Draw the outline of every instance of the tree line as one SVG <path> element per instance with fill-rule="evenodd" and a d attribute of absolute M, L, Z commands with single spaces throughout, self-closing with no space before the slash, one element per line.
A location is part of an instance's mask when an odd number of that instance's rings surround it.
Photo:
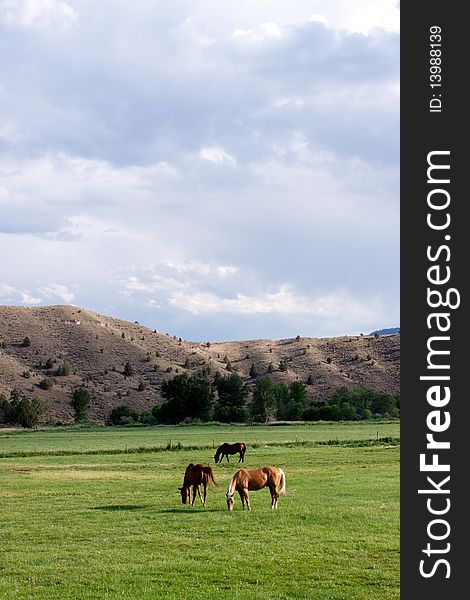
<path fill-rule="evenodd" d="M 252 387 L 234 372 L 223 377 L 218 371 L 211 382 L 205 374 L 179 374 L 162 384 L 163 402 L 154 406 L 152 410 L 140 413 L 130 406 L 122 405 L 112 410 L 107 423 L 113 425 L 138 423 L 149 424 L 173 424 L 196 421 L 204 422 L 215 421 L 226 423 L 244 423 L 277 421 L 362 420 L 377 417 L 400 417 L 400 396 L 380 392 L 366 387 L 351 389 L 342 386 L 326 401 L 311 400 L 306 385 L 300 381 L 295 381 L 287 385 L 283 383 L 274 383 L 269 376 L 258 377 Z M 12 390 L 9 399 L 0 394 L 0 424 L 16 424 L 26 427 L 34 427 L 39 424 L 47 409 L 47 402 L 41 398 L 29 398 L 17 390 Z M 82 387 L 72 390 L 71 401 L 77 422 L 86 421 L 91 403 L 90 392 Z"/>
<path fill-rule="evenodd" d="M 400 401 L 399 396 L 383 393 L 364 387 L 349 389 L 345 387 L 340 388 L 326 401 L 311 400 L 308 394 L 306 385 L 300 381 L 295 381 L 288 385 L 281 383 L 274 383 L 269 376 L 257 378 L 251 392 L 249 385 L 238 375 L 234 373 L 224 376 L 217 373 L 212 383 L 205 375 L 182 373 L 163 383 L 162 388 L 163 403 L 155 406 L 151 412 L 145 412 L 140 415 L 133 409 L 125 405 L 112 410 L 109 420 L 110 424 L 120 424 L 133 422 L 171 424 L 195 421 L 205 422 L 210 421 L 241 423 L 278 421 L 361 420 L 377 417 L 400 417 Z"/>

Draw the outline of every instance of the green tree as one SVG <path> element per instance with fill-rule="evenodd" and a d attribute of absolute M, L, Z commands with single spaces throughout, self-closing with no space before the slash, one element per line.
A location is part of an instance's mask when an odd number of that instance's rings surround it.
<path fill-rule="evenodd" d="M 127 405 L 123 405 L 118 407 L 117 407 L 112 410 L 108 419 L 108 422 L 113 425 L 119 425 L 126 424 L 139 421 L 139 415 L 137 411 L 131 407 Z"/>
<path fill-rule="evenodd" d="M 251 378 L 255 378 L 258 376 L 258 372 L 255 364 L 254 361 L 251 365 L 249 373 L 249 375 Z"/>
<path fill-rule="evenodd" d="M 224 422 L 244 422 L 247 417 L 246 403 L 249 391 L 247 384 L 243 382 L 242 378 L 236 374 L 232 374 L 225 377 L 218 377 L 216 385 L 218 397 L 214 410 L 214 418 L 219 421 Z"/>
<path fill-rule="evenodd" d="M 10 411 L 9 418 L 12 423 L 17 423 L 26 428 L 32 428 L 38 425 L 47 408 L 47 402 L 41 398 L 28 398 L 22 393 L 17 390 L 13 390 L 11 394 Z"/>
<path fill-rule="evenodd" d="M 74 409 L 75 413 L 75 420 L 78 421 L 85 420 L 91 403 L 90 395 L 87 389 L 83 388 L 77 388 L 73 391 L 72 398 L 72 405 Z"/>
<path fill-rule="evenodd" d="M 211 415 L 214 396 L 214 391 L 209 381 L 203 376 L 196 374 L 190 376 L 186 373 L 182 373 L 167 381 L 162 384 L 162 394 L 165 400 L 162 406 L 155 407 L 151 414 L 161 422 L 172 423 L 176 423 L 180 422 L 186 418 L 194 419 L 209 420 Z"/>
<path fill-rule="evenodd" d="M 261 377 L 256 380 L 252 401 L 250 407 L 251 416 L 254 421 L 267 422 L 274 417 L 276 410 L 276 400 L 272 380 L 268 377 Z"/>
<path fill-rule="evenodd" d="M 273 390 L 275 398 L 277 419 L 282 420 L 286 419 L 287 408 L 289 401 L 289 388 L 283 383 L 278 383 L 273 385 Z"/>
<path fill-rule="evenodd" d="M 4 394 L 0 394 L 0 424 L 6 424 L 11 422 L 10 418 L 11 416 L 11 407 L 10 403 L 7 399 Z"/>

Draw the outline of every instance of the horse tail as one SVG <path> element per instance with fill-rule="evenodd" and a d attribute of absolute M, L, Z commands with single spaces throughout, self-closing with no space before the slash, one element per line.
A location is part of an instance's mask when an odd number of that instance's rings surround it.
<path fill-rule="evenodd" d="M 280 488 L 278 492 L 281 495 L 285 495 L 286 493 L 286 477 L 284 471 L 281 469 L 279 469 L 279 471 L 281 475 Z"/>
<path fill-rule="evenodd" d="M 212 482 L 215 486 L 218 486 L 219 485 L 215 478 L 211 467 L 208 467 L 207 474 L 208 478 L 208 482 Z"/>

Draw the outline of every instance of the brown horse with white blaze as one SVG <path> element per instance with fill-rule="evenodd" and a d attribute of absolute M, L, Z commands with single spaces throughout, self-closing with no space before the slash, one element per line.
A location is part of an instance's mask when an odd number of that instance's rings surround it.
<path fill-rule="evenodd" d="M 272 501 L 271 508 L 278 509 L 278 503 L 279 495 L 285 495 L 286 489 L 286 479 L 284 471 L 276 467 L 268 466 L 263 468 L 250 470 L 242 468 L 233 475 L 229 482 L 226 496 L 228 509 L 232 512 L 234 505 L 234 493 L 238 490 L 242 503 L 243 509 L 245 509 L 245 503 L 248 510 L 251 510 L 248 491 L 261 489 L 265 487 L 269 487 Z"/>
<path fill-rule="evenodd" d="M 218 484 L 214 477 L 214 475 L 211 467 L 207 465 L 197 464 L 190 463 L 186 469 L 182 487 L 178 488 L 181 494 L 183 504 L 190 502 L 192 507 L 194 505 L 196 494 L 199 496 L 203 507 L 206 505 L 207 489 L 210 483 Z M 191 503 L 191 494 L 190 489 L 192 485 L 193 491 L 193 498 Z M 201 496 L 200 486 L 203 485 L 203 499 Z"/>
<path fill-rule="evenodd" d="M 228 455 L 231 455 L 239 453 L 239 462 L 244 462 L 244 457 L 246 450 L 246 445 L 242 442 L 238 442 L 233 444 L 225 443 L 219 446 L 214 456 L 215 464 L 222 462 L 224 455 L 229 463 Z"/>

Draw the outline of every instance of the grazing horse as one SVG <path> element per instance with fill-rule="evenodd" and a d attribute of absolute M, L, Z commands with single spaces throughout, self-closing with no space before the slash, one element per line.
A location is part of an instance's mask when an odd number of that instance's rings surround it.
<path fill-rule="evenodd" d="M 263 468 L 250 470 L 246 469 L 239 469 L 232 477 L 229 482 L 226 496 L 228 509 L 232 512 L 234 505 L 234 493 L 238 490 L 244 510 L 246 505 L 248 510 L 251 510 L 248 491 L 261 489 L 265 487 L 269 487 L 272 501 L 271 508 L 278 509 L 278 503 L 279 495 L 285 495 L 286 489 L 286 479 L 284 471 L 276 467 L 268 466 Z"/>
<path fill-rule="evenodd" d="M 186 469 L 184 477 L 183 486 L 178 488 L 181 494 L 183 504 L 186 504 L 191 501 L 190 487 L 192 486 L 193 490 L 193 497 L 191 505 L 192 507 L 195 501 L 196 493 L 198 494 L 203 507 L 206 505 L 207 488 L 210 483 L 218 485 L 214 477 L 212 469 L 210 466 L 199 464 L 195 465 L 191 462 Z M 200 489 L 201 483 L 203 487 L 204 495 L 202 499 Z"/>
<path fill-rule="evenodd" d="M 214 459 L 216 463 L 222 462 L 224 455 L 229 463 L 228 455 L 231 455 L 239 453 L 239 462 L 244 462 L 244 457 L 246 450 L 246 445 L 240 441 L 236 443 L 232 444 L 225 443 L 219 446 L 214 456 Z"/>

